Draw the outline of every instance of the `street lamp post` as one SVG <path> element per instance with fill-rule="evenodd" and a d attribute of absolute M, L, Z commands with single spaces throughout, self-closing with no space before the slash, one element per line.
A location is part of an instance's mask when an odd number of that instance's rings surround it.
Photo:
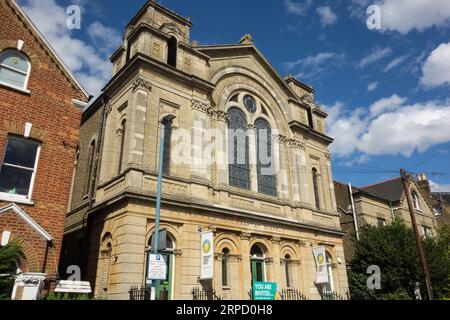
<path fill-rule="evenodd" d="M 152 254 L 158 254 L 159 248 L 159 239 L 160 217 L 161 201 L 162 185 L 162 181 L 164 165 L 165 141 L 165 131 L 166 127 L 171 127 L 173 121 L 176 117 L 172 115 L 168 115 L 160 121 L 161 125 L 160 133 L 159 164 L 158 178 L 157 189 L 156 210 L 155 217 L 155 229 L 152 246 Z M 152 279 L 152 287 L 155 291 L 156 287 L 156 281 Z M 156 298 L 156 291 L 155 293 L 155 300 Z"/>

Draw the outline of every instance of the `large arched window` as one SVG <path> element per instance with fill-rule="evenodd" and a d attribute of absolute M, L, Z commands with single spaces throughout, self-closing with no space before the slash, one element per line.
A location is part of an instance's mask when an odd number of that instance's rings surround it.
<path fill-rule="evenodd" d="M 312 171 L 313 186 L 314 190 L 315 204 L 317 209 L 319 210 L 321 209 L 320 202 L 319 189 L 318 176 L 318 172 L 316 168 L 313 168 Z"/>
<path fill-rule="evenodd" d="M 22 89 L 26 89 L 30 71 L 31 67 L 30 63 L 27 57 L 21 53 L 15 50 L 4 50 L 0 55 L 0 83 L 2 83 L 14 87 Z"/>
<path fill-rule="evenodd" d="M 119 154 L 118 173 L 120 174 L 122 170 L 123 166 L 123 161 L 125 145 L 126 126 L 126 120 L 123 120 L 121 125 L 120 132 L 121 136 L 120 137 L 120 149 Z"/>
<path fill-rule="evenodd" d="M 260 193 L 272 196 L 277 196 L 276 183 L 276 177 L 274 173 L 273 153 L 271 128 L 269 124 L 266 120 L 260 118 L 255 121 L 256 136 L 257 146 L 257 166 L 258 188 L 259 193 Z"/>
<path fill-rule="evenodd" d="M 286 287 L 289 288 L 291 287 L 291 280 L 290 271 L 291 259 L 290 255 L 286 255 L 285 258 L 285 267 L 286 283 Z"/>
<path fill-rule="evenodd" d="M 247 133 L 247 122 L 245 114 L 239 108 L 229 108 L 229 122 L 228 126 L 229 136 L 229 184 L 232 186 L 249 190 L 250 188 L 250 180 L 251 178 L 250 173 L 249 150 L 249 139 Z"/>
<path fill-rule="evenodd" d="M 265 270 L 265 255 L 263 250 L 259 245 L 255 244 L 256 245 L 253 245 L 250 252 L 251 256 L 251 264 L 252 282 L 264 282 L 266 281 Z"/>
<path fill-rule="evenodd" d="M 85 193 L 86 195 L 89 193 L 91 185 L 92 179 L 93 168 L 95 155 L 95 148 L 96 144 L 95 140 L 93 140 L 90 145 L 89 150 L 87 166 L 86 173 Z"/>

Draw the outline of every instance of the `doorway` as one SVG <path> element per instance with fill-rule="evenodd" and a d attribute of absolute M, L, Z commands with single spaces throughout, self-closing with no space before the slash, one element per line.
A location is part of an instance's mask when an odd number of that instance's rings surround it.
<path fill-rule="evenodd" d="M 250 258 L 252 281 L 252 287 L 254 282 L 266 282 L 266 275 L 265 256 L 264 252 L 260 246 L 256 245 L 254 245 L 251 250 L 251 260 Z"/>

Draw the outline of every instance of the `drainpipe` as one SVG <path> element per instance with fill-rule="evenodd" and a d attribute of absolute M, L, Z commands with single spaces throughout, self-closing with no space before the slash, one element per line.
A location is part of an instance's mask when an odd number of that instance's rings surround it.
<path fill-rule="evenodd" d="M 359 230 L 358 225 L 357 218 L 354 201 L 352 189 L 352 186 L 350 182 L 348 186 L 349 188 L 349 195 L 351 200 L 352 210 L 354 222 L 355 227 L 356 237 L 359 242 L 360 239 L 359 234 Z"/>

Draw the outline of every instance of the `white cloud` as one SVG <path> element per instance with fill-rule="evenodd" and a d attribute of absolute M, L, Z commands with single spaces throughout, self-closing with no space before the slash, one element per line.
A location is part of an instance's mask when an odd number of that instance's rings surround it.
<path fill-rule="evenodd" d="M 431 53 L 425 62 L 422 67 L 422 72 L 423 74 L 420 81 L 423 86 L 431 88 L 436 87 L 442 85 L 450 85 L 450 42 L 448 43 L 444 43 L 440 45 L 434 50 Z"/>
<path fill-rule="evenodd" d="M 312 4 L 312 0 L 307 0 L 302 2 L 302 3 L 289 0 L 285 0 L 283 3 L 287 13 L 295 15 L 304 16 L 307 12 L 309 8 Z"/>
<path fill-rule="evenodd" d="M 383 71 L 386 72 L 388 72 L 395 68 L 405 61 L 407 59 L 407 55 L 403 56 L 401 56 L 394 59 L 385 67 Z"/>
<path fill-rule="evenodd" d="M 366 10 L 369 5 L 379 5 L 381 12 L 381 24 L 382 30 L 396 31 L 405 34 L 413 30 L 422 31 L 433 26 L 438 27 L 445 27 L 449 25 L 450 19 L 450 1 L 446 0 L 358 0 L 353 0 L 349 8 L 352 16 L 366 20 Z"/>
<path fill-rule="evenodd" d="M 122 42 L 122 38 L 121 33 L 117 30 L 113 28 L 107 27 L 97 21 L 90 24 L 87 30 L 88 34 L 91 39 L 93 43 L 96 43 L 96 47 L 103 52 L 109 55 L 113 53 Z"/>
<path fill-rule="evenodd" d="M 299 59 L 293 62 L 288 62 L 284 64 L 286 69 L 290 71 L 294 69 L 298 70 L 295 76 L 299 78 L 303 78 L 314 79 L 318 78 L 324 74 L 329 73 L 332 69 L 337 67 L 341 67 L 345 62 L 346 57 L 344 53 L 323 52 L 318 54 Z"/>
<path fill-rule="evenodd" d="M 450 184 L 440 184 L 434 181 L 430 180 L 429 181 L 432 193 L 433 192 L 450 192 Z"/>
<path fill-rule="evenodd" d="M 360 61 L 358 64 L 359 68 L 364 68 L 378 61 L 383 59 L 392 54 L 392 49 L 388 47 L 384 48 L 377 48 L 373 49 L 371 53 L 362 59 Z"/>
<path fill-rule="evenodd" d="M 384 112 L 395 110 L 406 102 L 406 98 L 399 97 L 398 95 L 394 95 L 392 96 L 387 98 L 383 98 L 377 101 L 370 106 L 369 109 L 372 116 L 376 116 Z"/>
<path fill-rule="evenodd" d="M 367 89 L 368 92 L 371 92 L 376 90 L 379 84 L 379 82 L 372 82 L 368 84 Z"/>
<path fill-rule="evenodd" d="M 65 7 L 60 6 L 53 0 L 42 0 L 38 1 L 30 0 L 23 1 L 23 8 L 62 59 L 73 72 L 87 90 L 92 94 L 98 94 L 111 75 L 111 71 L 112 67 L 106 54 L 107 49 L 103 50 L 98 50 L 96 45 L 107 46 L 108 50 L 114 45 L 118 37 L 108 38 L 112 35 L 117 35 L 118 32 L 113 29 L 105 27 L 100 22 L 95 22 L 89 26 L 87 26 L 89 35 L 95 40 L 96 48 L 84 41 L 75 38 L 72 31 L 66 27 L 66 23 L 67 15 L 65 11 Z M 97 31 L 104 30 L 104 37 Z M 82 20 L 82 29 L 84 26 Z"/>
<path fill-rule="evenodd" d="M 339 156 L 349 156 L 356 152 L 371 156 L 386 155 L 402 155 L 409 158 L 414 151 L 423 152 L 433 146 L 450 141 L 450 101 L 443 102 L 431 101 L 422 103 L 406 104 L 406 100 L 395 95 L 389 98 L 381 99 L 373 104 L 369 110 L 359 108 L 348 113 L 343 104 L 338 103 L 327 109 L 331 115 L 328 122 L 329 134 L 336 139 L 331 148 Z"/>
<path fill-rule="evenodd" d="M 319 6 L 316 10 L 317 13 L 320 17 L 320 22 L 321 20 L 322 27 L 324 27 L 332 25 L 336 23 L 338 19 L 337 15 L 333 12 L 329 6 Z"/>

